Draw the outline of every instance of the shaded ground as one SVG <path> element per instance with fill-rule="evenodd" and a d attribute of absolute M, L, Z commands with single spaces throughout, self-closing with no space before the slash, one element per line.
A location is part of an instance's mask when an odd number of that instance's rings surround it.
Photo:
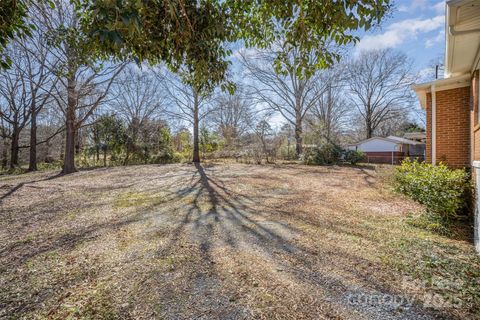
<path fill-rule="evenodd" d="M 406 213 L 418 211 L 419 207 L 391 192 L 378 178 L 378 174 L 369 168 L 284 166 L 262 166 L 226 164 L 205 166 L 183 165 L 122 167 L 80 172 L 69 176 L 57 176 L 53 173 L 40 173 L 0 178 L 0 318 L 46 318 L 63 319 L 69 317 L 93 318 L 180 319 L 403 319 L 474 318 L 478 316 L 480 263 L 468 241 L 447 239 L 409 226 L 405 221 Z"/>

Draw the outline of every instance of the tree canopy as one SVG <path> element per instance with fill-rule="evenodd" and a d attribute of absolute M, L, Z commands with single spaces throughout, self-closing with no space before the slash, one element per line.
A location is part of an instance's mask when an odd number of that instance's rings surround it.
<path fill-rule="evenodd" d="M 12 0 L 6 0 L 1 2 L 0 9 L 0 68 L 8 68 L 11 64 L 11 58 L 4 52 L 7 47 L 8 43 L 16 37 L 20 37 L 26 34 L 29 34 L 30 29 L 25 20 L 27 16 L 27 6 L 22 1 Z"/>
<path fill-rule="evenodd" d="M 391 7 L 391 0 L 343 0 L 339 1 L 297 0 L 250 1 L 238 0 L 128 0 L 121 1 L 102 0 L 71 0 L 82 13 L 81 23 L 86 32 L 94 39 L 94 46 L 88 45 L 93 50 L 120 58 L 132 57 L 142 61 L 146 60 L 152 63 L 164 62 L 174 70 L 185 67 L 195 74 L 194 82 L 211 85 L 222 84 L 228 67 L 228 58 L 231 53 L 228 47 L 229 43 L 241 41 L 247 46 L 265 48 L 281 37 L 285 39 L 286 51 L 297 49 L 301 52 L 298 72 L 307 75 L 317 69 L 327 67 L 339 59 L 338 55 L 327 47 L 332 42 L 339 45 L 354 43 L 359 39 L 354 33 L 359 29 L 367 30 L 381 21 Z M 3 46 L 15 36 L 15 32 L 25 28 L 28 6 L 34 5 L 27 0 L 10 0 L 14 4 L 1 9 L 0 42 Z M 279 55 L 276 61 L 277 69 L 281 73 L 283 56 Z"/>

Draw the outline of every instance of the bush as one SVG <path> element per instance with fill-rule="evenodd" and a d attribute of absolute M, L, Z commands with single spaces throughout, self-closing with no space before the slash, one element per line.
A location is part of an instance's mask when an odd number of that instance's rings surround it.
<path fill-rule="evenodd" d="M 316 148 L 310 148 L 305 151 L 301 158 L 304 164 L 311 165 L 329 165 L 338 163 L 340 161 L 342 154 L 342 149 L 338 146 L 334 144 L 328 143 Z"/>
<path fill-rule="evenodd" d="M 465 170 L 461 169 L 451 170 L 445 164 L 440 164 L 435 166 L 425 163 L 421 163 L 407 159 L 396 169 L 395 176 L 396 190 L 427 206 L 428 215 L 438 217 L 446 224 L 462 210 L 468 207 L 468 194 L 470 190 L 469 175 Z"/>
<path fill-rule="evenodd" d="M 354 150 L 347 150 L 344 155 L 344 159 L 345 161 L 351 163 L 349 164 L 355 165 L 365 159 L 365 155 L 362 151 Z"/>
<path fill-rule="evenodd" d="M 446 236 L 451 236 L 452 232 L 448 224 L 442 216 L 438 214 L 428 212 L 420 215 L 409 214 L 406 220 L 406 223 L 414 227 L 422 229 Z"/>
<path fill-rule="evenodd" d="M 180 153 L 174 152 L 171 148 L 164 150 L 158 154 L 152 157 L 151 161 L 150 162 L 154 164 L 165 164 L 178 163 L 182 161 L 183 157 Z"/>

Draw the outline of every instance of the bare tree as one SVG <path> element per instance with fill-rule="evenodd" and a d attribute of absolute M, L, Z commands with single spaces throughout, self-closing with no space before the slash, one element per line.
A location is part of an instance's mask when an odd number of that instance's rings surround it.
<path fill-rule="evenodd" d="M 1 160 L 0 164 L 2 169 L 6 169 L 8 164 L 8 150 L 9 146 L 8 139 L 10 135 L 9 134 L 7 126 L 5 123 L 4 119 L 0 117 L 0 136 L 2 140 L 0 147 L 2 151 L 1 154 Z"/>
<path fill-rule="evenodd" d="M 220 92 L 215 99 L 215 108 L 209 117 L 209 121 L 213 124 L 220 135 L 224 139 L 226 148 L 232 147 L 235 148 L 238 146 L 239 140 L 252 126 L 253 110 L 253 101 L 248 95 L 242 87 L 238 86 L 237 89 L 233 95 L 226 92 Z"/>
<path fill-rule="evenodd" d="M 271 127 L 268 121 L 268 117 L 259 121 L 254 128 L 254 132 L 255 142 L 253 146 L 253 155 L 255 160 L 259 165 L 262 161 L 262 157 L 264 157 L 267 163 L 274 163 L 275 161 L 278 150 L 282 143 L 282 136 L 277 135 L 275 131 Z"/>
<path fill-rule="evenodd" d="M 116 77 L 124 68 L 125 63 L 116 64 L 112 61 L 99 61 L 89 45 L 88 35 L 83 34 L 78 22 L 79 13 L 72 4 L 62 1 L 56 1 L 55 9 L 44 6 L 41 11 L 43 25 L 47 30 L 53 47 L 51 52 L 60 62 L 58 67 L 51 66 L 51 70 L 55 73 L 59 80 L 54 97 L 59 108 L 64 115 L 66 128 L 63 173 L 65 174 L 75 172 L 75 153 L 78 130 L 84 125 L 93 113 L 106 100 L 109 91 Z"/>
<path fill-rule="evenodd" d="M 349 64 L 348 70 L 348 86 L 350 93 L 351 102 L 356 108 L 364 122 L 365 134 L 366 138 L 371 138 L 378 127 L 384 122 L 392 119 L 397 116 L 399 112 L 408 112 L 412 106 L 414 99 L 410 86 L 414 81 L 411 71 L 411 64 L 405 54 L 388 49 L 363 52 Z"/>
<path fill-rule="evenodd" d="M 162 82 L 165 90 L 168 108 L 166 109 L 167 114 L 176 118 L 180 119 L 189 124 L 193 127 L 193 150 L 192 161 L 196 163 L 200 161 L 199 132 L 199 123 L 204 120 L 213 109 L 212 105 L 208 100 L 211 96 L 208 91 L 200 86 L 187 84 L 189 75 L 186 73 L 180 76 L 169 73 L 162 76 L 163 81 Z"/>
<path fill-rule="evenodd" d="M 151 124 L 151 120 L 158 120 L 165 110 L 164 99 L 159 78 L 154 75 L 151 69 L 141 69 L 134 65 L 130 65 L 121 73 L 112 87 L 111 94 L 113 99 L 110 105 L 115 113 L 124 121 L 128 130 L 129 136 L 124 163 L 128 162 L 129 156 L 132 150 L 137 144 L 139 138 L 140 129 Z"/>
<path fill-rule="evenodd" d="M 21 54 L 18 45 L 13 44 L 8 50 L 12 60 L 12 68 L 7 70 L 0 71 L 0 116 L 4 122 L 3 131 L 3 135 L 8 137 L 10 141 L 10 168 L 18 167 L 19 161 L 18 157 L 19 151 L 19 144 L 20 134 L 22 130 L 28 123 L 30 119 L 29 96 L 27 80 L 23 75 Z"/>
<path fill-rule="evenodd" d="M 140 69 L 134 65 L 128 65 L 119 76 L 112 87 L 111 92 L 113 99 L 110 104 L 118 116 L 125 121 L 126 125 L 130 125 L 137 120 L 140 124 L 144 121 L 151 119 L 156 119 L 160 117 L 164 107 L 163 95 L 161 91 L 161 84 L 156 76 L 149 71 L 151 70 Z"/>
<path fill-rule="evenodd" d="M 408 120 L 408 119 L 407 115 L 403 112 L 398 112 L 395 116 L 384 121 L 376 128 L 376 132 L 379 136 L 383 136 L 396 135 L 397 133 L 401 133 L 401 129 L 405 124 Z"/>
<path fill-rule="evenodd" d="M 49 45 L 46 38 L 44 29 L 37 19 L 33 19 L 32 22 L 36 27 L 32 37 L 19 42 L 23 50 L 26 62 L 24 72 L 26 76 L 30 79 L 29 84 L 29 91 L 31 96 L 30 111 L 30 118 L 31 116 L 30 127 L 29 156 L 29 171 L 37 171 L 37 147 L 38 143 L 37 136 L 37 119 L 39 114 L 46 105 L 52 101 L 52 94 L 57 83 L 58 79 L 50 70 L 51 67 L 57 68 L 58 61 L 50 54 Z M 32 12 L 38 12 L 37 8 L 32 8 Z"/>
<path fill-rule="evenodd" d="M 317 132 L 320 137 L 328 142 L 335 142 L 341 133 L 347 123 L 350 110 L 349 102 L 345 98 L 345 92 L 344 87 L 345 83 L 343 66 L 339 65 L 329 70 L 325 70 L 321 72 L 315 85 L 316 94 L 318 98 L 311 109 L 307 118 L 307 123 Z"/>
<path fill-rule="evenodd" d="M 46 62 L 49 58 L 45 39 L 40 32 L 35 32 L 31 38 L 21 39 L 11 43 L 8 50 L 12 60 L 11 69 L 0 71 L 0 103 L 2 106 L 0 110 L 0 116 L 9 128 L 9 137 L 11 142 L 10 161 L 10 167 L 13 168 L 19 165 L 19 140 L 21 131 L 30 123 L 30 155 L 29 170 L 36 170 L 36 150 L 37 142 L 36 135 L 38 114 L 49 101 L 55 84 L 55 79 L 46 67 Z M 8 130 L 4 129 L 4 134 Z"/>
<path fill-rule="evenodd" d="M 315 90 L 316 75 L 302 75 L 300 71 L 301 67 L 299 64 L 299 52 L 295 48 L 291 50 L 281 49 L 287 46 L 277 45 L 279 49 L 267 51 L 256 50 L 254 54 L 241 53 L 241 60 L 247 71 L 247 76 L 255 82 L 251 87 L 254 97 L 259 104 L 265 105 L 273 111 L 278 112 L 290 123 L 295 127 L 296 153 L 298 155 L 302 153 L 303 133 L 302 125 L 307 112 L 314 106 L 318 98 L 319 91 Z M 285 73 L 279 73 L 275 64 L 277 55 L 286 55 L 286 61 L 282 67 Z"/>

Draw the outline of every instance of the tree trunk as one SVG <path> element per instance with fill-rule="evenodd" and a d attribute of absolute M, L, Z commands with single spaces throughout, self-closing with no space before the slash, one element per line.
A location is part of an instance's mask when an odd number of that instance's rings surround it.
<path fill-rule="evenodd" d="M 35 109 L 35 107 L 32 107 L 31 117 L 30 138 L 29 159 L 29 166 L 28 171 L 37 171 L 37 115 Z"/>
<path fill-rule="evenodd" d="M 75 137 L 76 133 L 75 126 L 75 114 L 74 110 L 70 110 L 71 108 L 67 108 L 66 132 L 65 151 L 64 158 L 63 173 L 66 174 L 72 173 L 77 171 L 75 165 Z"/>
<path fill-rule="evenodd" d="M 1 163 L 2 169 L 6 169 L 8 164 L 8 146 L 9 148 L 8 139 L 5 137 L 3 137 L 3 146 L 2 155 L 2 159 Z"/>
<path fill-rule="evenodd" d="M 106 147 L 103 152 L 103 166 L 106 167 L 107 165 L 107 152 Z"/>
<path fill-rule="evenodd" d="M 81 139 L 82 139 L 80 130 L 76 130 L 75 135 L 75 154 L 78 156 L 80 154 L 82 147 L 82 143 Z"/>
<path fill-rule="evenodd" d="M 374 129 L 372 120 L 373 118 L 373 114 L 372 109 L 370 105 L 370 101 L 369 100 L 367 107 L 366 113 L 365 116 L 366 134 L 366 138 L 368 139 L 372 138 Z"/>
<path fill-rule="evenodd" d="M 60 151 L 59 156 L 58 158 L 60 159 L 64 159 L 65 151 L 65 144 L 61 144 L 60 146 L 60 150 L 58 151 Z M 64 133 L 64 131 L 63 130 L 60 137 L 60 141 L 65 141 L 66 137 Z"/>
<path fill-rule="evenodd" d="M 371 122 L 369 118 L 367 118 L 366 121 L 366 138 L 368 139 L 372 138 L 373 134 L 373 130 Z"/>
<path fill-rule="evenodd" d="M 73 77 L 69 77 L 68 80 L 67 90 L 68 96 L 68 104 L 66 112 L 66 132 L 65 151 L 63 169 L 62 173 L 67 174 L 72 173 L 77 171 L 75 165 L 75 148 L 76 126 L 76 112 L 75 85 L 75 81 Z"/>
<path fill-rule="evenodd" d="M 17 128 L 13 128 L 12 137 L 11 142 L 10 169 L 13 169 L 18 166 L 19 162 L 19 142 L 20 130 Z"/>
<path fill-rule="evenodd" d="M 130 153 L 129 150 L 130 150 L 128 144 L 126 148 L 126 153 L 123 163 L 123 164 L 125 167 L 128 163 Z"/>
<path fill-rule="evenodd" d="M 302 128 L 302 120 L 300 114 L 297 112 L 296 116 L 295 129 L 296 150 L 296 155 L 297 157 L 301 155 L 303 152 L 303 147 Z"/>
<path fill-rule="evenodd" d="M 95 154 L 96 161 L 98 164 L 100 157 L 100 148 L 98 142 L 95 147 L 95 151 L 96 155 Z"/>
<path fill-rule="evenodd" d="M 193 162 L 195 163 L 199 163 L 200 161 L 199 144 L 199 109 L 198 96 L 195 92 L 194 103 L 193 124 Z"/>

